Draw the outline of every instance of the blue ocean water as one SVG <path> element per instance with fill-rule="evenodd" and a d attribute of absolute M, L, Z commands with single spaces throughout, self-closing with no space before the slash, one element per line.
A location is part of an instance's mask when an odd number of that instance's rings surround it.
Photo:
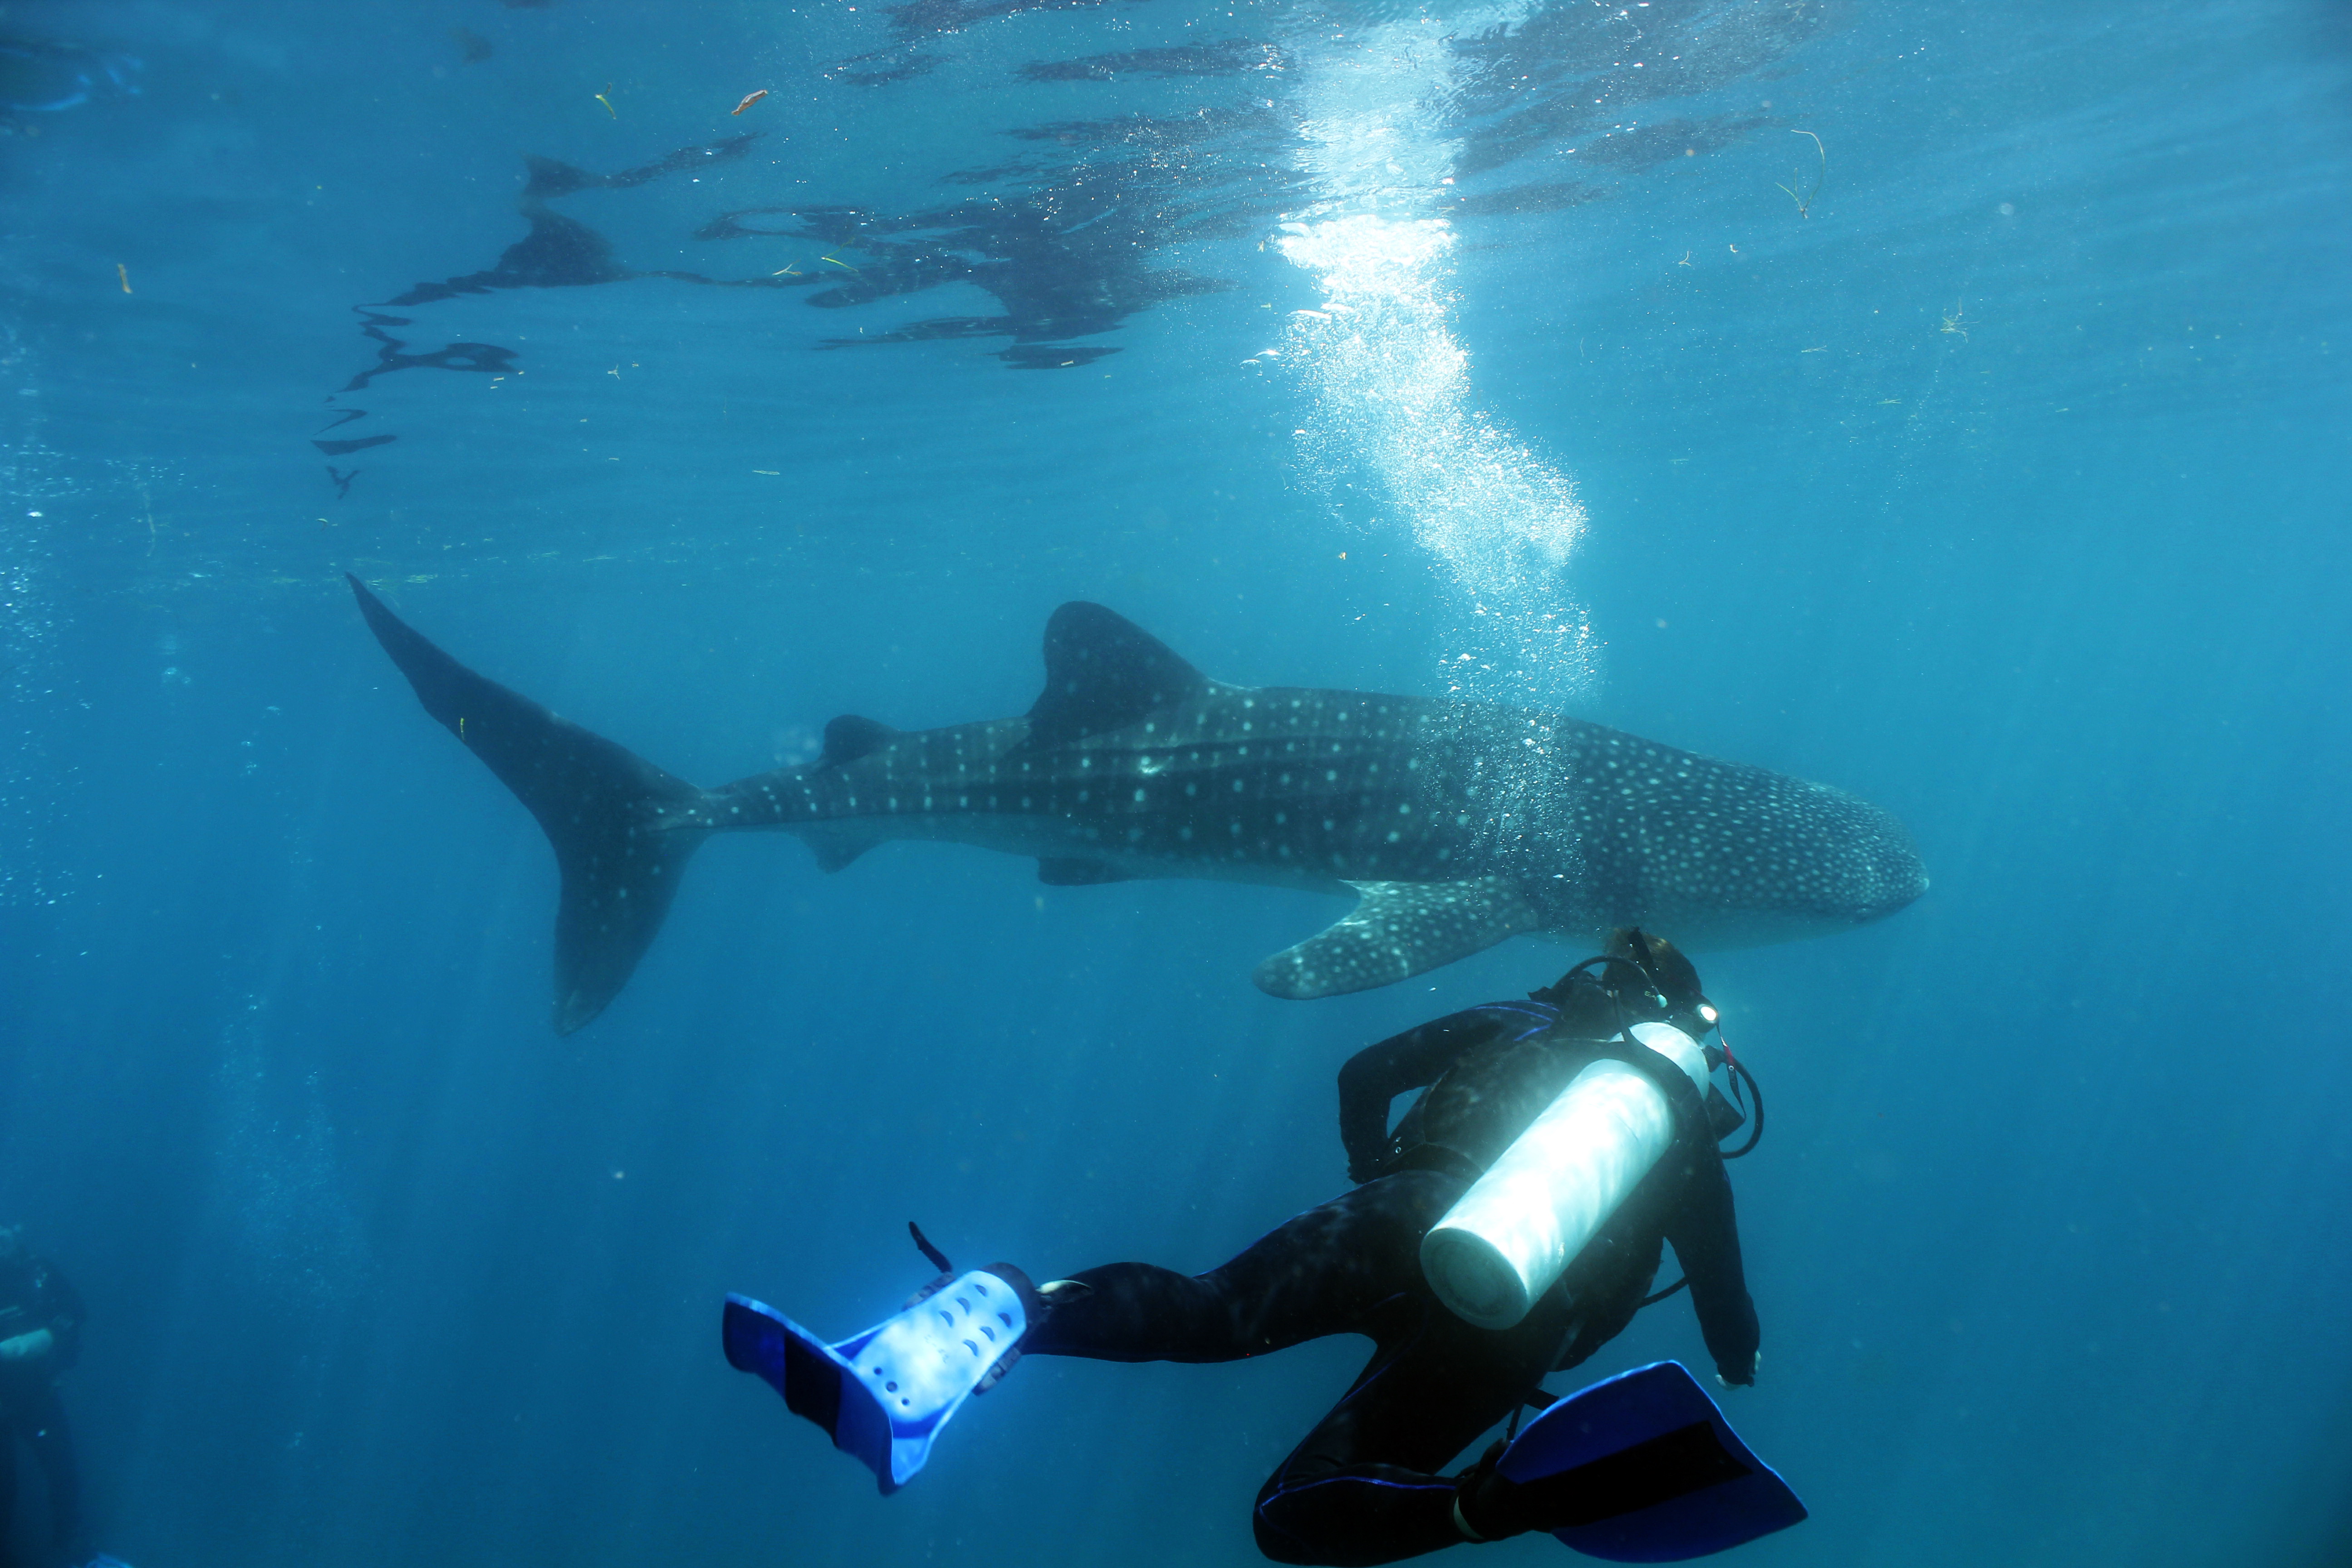
<path fill-rule="evenodd" d="M 691 4 L 84 0 L 0 11 L 0 1215 L 76 1280 L 91 1313 L 67 1388 L 97 1543 L 137 1564 L 1252 1562 L 1250 1498 L 1358 1367 L 1352 1341 L 1214 1368 L 1027 1359 L 893 1499 L 719 1356 L 719 1296 L 742 1289 L 843 1334 L 881 1317 L 928 1275 L 903 1227 L 1048 1275 L 1127 1257 L 1199 1270 L 1345 1184 L 1331 1081 L 1352 1049 L 1440 1012 L 1546 983 L 1574 955 L 1523 940 L 1391 988 L 1303 1004 L 1260 994 L 1249 967 L 1340 913 L 1328 896 L 1181 880 L 1046 888 L 1028 860 L 941 844 L 891 844 L 830 878 L 781 837 L 714 843 L 628 990 L 578 1035 L 547 1028 L 553 862 L 532 819 L 425 715 L 353 613 L 348 571 L 464 660 L 698 783 L 807 759 L 836 712 L 919 727 L 1025 710 L 1055 604 L 1106 602 L 1223 679 L 1523 700 L 1855 791 L 1910 826 L 1934 879 L 1917 905 L 1849 934 L 1699 957 L 1772 1107 L 1763 1147 L 1733 1169 L 1766 1359 L 1727 1413 L 1809 1501 L 1810 1522 L 1741 1551 L 1755 1564 L 2316 1564 L 2352 1562 L 2352 1153 L 2347 881 L 2352 22 L 2323 0 L 1946 6 L 1659 0 L 1650 5 Z M 1588 1371 L 1704 1354 L 1680 1300 L 1653 1308 Z"/>

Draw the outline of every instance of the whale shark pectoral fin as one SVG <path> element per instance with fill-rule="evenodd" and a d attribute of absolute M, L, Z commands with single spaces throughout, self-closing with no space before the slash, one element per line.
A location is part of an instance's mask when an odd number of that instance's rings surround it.
<path fill-rule="evenodd" d="M 1349 915 L 1309 940 L 1263 960 L 1252 976 L 1259 988 L 1278 997 L 1306 999 L 1352 993 L 1394 983 L 1472 955 L 1513 936 L 1542 930 L 1542 921 L 1513 879 L 1493 877 L 1451 883 L 1352 882 L 1361 900 Z"/>
<path fill-rule="evenodd" d="M 820 827 L 802 828 L 797 834 L 811 849 L 819 868 L 825 873 L 839 872 L 884 840 L 862 834 Z"/>
<path fill-rule="evenodd" d="M 1045 687 L 1030 711 L 1029 747 L 1045 747 L 1063 744 L 1136 723 L 1151 711 L 1206 692 L 1213 683 L 1195 668 L 1150 634 L 1107 608 L 1084 601 L 1061 605 L 1049 619 L 1045 637 Z"/>
<path fill-rule="evenodd" d="M 1038 879 L 1041 884 L 1048 886 L 1087 886 L 1134 879 L 1131 874 L 1099 861 L 1079 858 L 1040 857 L 1038 863 Z"/>

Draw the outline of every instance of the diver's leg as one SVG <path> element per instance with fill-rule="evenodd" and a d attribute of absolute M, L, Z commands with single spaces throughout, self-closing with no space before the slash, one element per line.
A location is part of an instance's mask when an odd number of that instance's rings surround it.
<path fill-rule="evenodd" d="M 1089 1269 L 1073 1277 L 1092 1289 L 1085 1298 L 1058 1305 L 1024 1343 L 1024 1352 L 1114 1361 L 1225 1362 L 1271 1352 L 1317 1337 L 1349 1331 L 1373 1333 L 1372 1318 L 1384 1301 L 1421 1289 L 1417 1251 L 1422 1235 L 1460 1194 L 1465 1184 L 1458 1174 L 1412 1170 L 1367 1184 L 1287 1221 L 1216 1270 L 1192 1277 L 1144 1264 L 1124 1263 Z"/>
<path fill-rule="evenodd" d="M 16 1488 L 16 1422 L 12 1406 L 0 1402 L 0 1568 L 14 1568 L 17 1561 L 12 1547 L 14 1508 Z"/>
<path fill-rule="evenodd" d="M 1438 1472 L 1482 1433 L 1507 1417 L 1548 1371 L 1565 1331 L 1563 1301 L 1549 1293 L 1518 1326 L 1502 1332 L 1478 1330 L 1460 1321 L 1423 1289 L 1389 1306 L 1376 1352 L 1349 1393 L 1268 1479 L 1257 1500 L 1253 1526 L 1260 1551 L 1278 1563 L 1349 1565 L 1388 1563 L 1464 1542 L 1454 1518 L 1455 1482 Z"/>
<path fill-rule="evenodd" d="M 69 1429 L 60 1398 L 54 1387 L 47 1387 L 23 1407 L 19 1418 L 32 1455 L 40 1464 L 46 1481 L 52 1544 L 56 1556 L 77 1563 L 88 1556 L 81 1550 L 79 1478 Z"/>

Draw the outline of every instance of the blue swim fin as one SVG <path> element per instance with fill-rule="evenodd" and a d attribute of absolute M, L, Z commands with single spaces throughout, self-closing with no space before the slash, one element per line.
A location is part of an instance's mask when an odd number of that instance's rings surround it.
<path fill-rule="evenodd" d="M 732 1293 L 726 1298 L 721 1335 L 730 1364 L 761 1376 L 778 1390 L 791 1410 L 826 1429 L 835 1445 L 873 1469 L 884 1495 L 897 1490 L 924 1466 L 937 1433 L 1014 1351 L 1041 1310 L 1033 1286 L 1007 1265 L 959 1276 L 875 1327 L 834 1345 L 826 1343 L 766 1304 Z"/>
<path fill-rule="evenodd" d="M 1559 1541 L 1580 1552 L 1612 1561 L 1643 1563 L 1680 1561 L 1728 1549 L 1804 1521 L 1808 1512 L 1790 1489 L 1742 1443 L 1710 1398 L 1680 1363 L 1667 1361 L 1630 1371 L 1557 1401 L 1529 1424 L 1498 1459 L 1496 1474 L 1540 1494 L 1543 1517 Z"/>

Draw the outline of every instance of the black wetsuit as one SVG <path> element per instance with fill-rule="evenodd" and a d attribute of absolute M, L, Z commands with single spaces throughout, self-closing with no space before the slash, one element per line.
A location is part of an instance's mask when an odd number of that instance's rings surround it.
<path fill-rule="evenodd" d="M 71 1364 L 78 1349 L 83 1306 L 69 1282 L 48 1262 L 20 1247 L 0 1258 L 0 1341 L 47 1329 L 54 1341 L 47 1355 L 25 1360 L 0 1360 L 0 1566 L 13 1563 L 8 1545 L 16 1493 L 16 1464 L 10 1438 L 21 1439 L 37 1459 L 47 1481 L 49 1519 L 55 1552 L 79 1561 L 79 1480 L 66 1418 L 55 1384 L 55 1373 Z"/>
<path fill-rule="evenodd" d="M 1670 1238 L 1687 1274 L 1705 1339 L 1727 1382 L 1752 1382 L 1759 1331 L 1744 1279 L 1728 1184 L 1696 1091 L 1671 1064 L 1651 1073 L 1675 1101 L 1685 1132 L 1521 1323 L 1507 1331 L 1475 1329 L 1444 1308 L 1424 1283 L 1417 1256 L 1423 1235 L 1586 1064 L 1628 1047 L 1601 1045 L 1601 1009 L 1571 995 L 1570 1013 L 1542 1003 L 1489 1005 L 1440 1019 L 1359 1052 L 1340 1073 L 1341 1128 L 1358 1188 L 1286 1222 L 1220 1268 L 1195 1278 L 1129 1262 L 1076 1274 L 1093 1294 L 1056 1307 L 1024 1342 L 1024 1351 L 1115 1361 L 1227 1362 L 1329 1335 L 1360 1332 L 1375 1341 L 1374 1354 L 1348 1393 L 1271 1476 L 1257 1498 L 1254 1529 L 1262 1552 L 1285 1563 L 1385 1563 L 1461 1542 L 1453 1515 L 1455 1485 L 1440 1470 L 1482 1433 L 1506 1418 L 1549 1373 L 1578 1364 L 1622 1330 L 1641 1305 Z M 1393 1095 L 1430 1085 L 1391 1136 L 1386 1123 Z"/>

